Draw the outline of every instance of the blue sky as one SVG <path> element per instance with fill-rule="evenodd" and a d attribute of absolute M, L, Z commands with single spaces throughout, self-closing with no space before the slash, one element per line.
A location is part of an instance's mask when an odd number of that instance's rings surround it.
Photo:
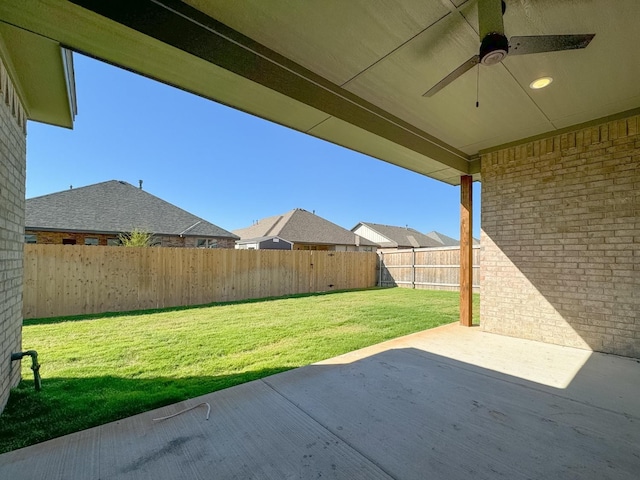
<path fill-rule="evenodd" d="M 412 227 L 424 233 L 434 230 L 459 239 L 459 187 L 454 187 L 387 163 L 346 149 L 80 55 L 74 55 L 79 114 L 72 130 L 29 122 L 27 139 L 27 198 L 114 179 L 126 181 L 137 186 L 140 178 L 146 191 L 228 230 L 243 228 L 262 218 L 286 212 L 294 208 L 305 208 L 349 230 L 360 221 Z M 480 183 L 474 183 L 474 237 L 480 237 Z"/>

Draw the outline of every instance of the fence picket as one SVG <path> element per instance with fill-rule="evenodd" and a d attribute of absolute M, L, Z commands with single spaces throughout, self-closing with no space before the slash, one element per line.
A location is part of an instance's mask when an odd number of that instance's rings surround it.
<path fill-rule="evenodd" d="M 375 287 L 377 278 L 377 255 L 371 252 L 290 251 L 169 248 L 139 248 L 26 244 L 24 254 L 24 279 L 23 312 L 24 319 L 191 305 L 321 291 Z"/>
<path fill-rule="evenodd" d="M 378 285 L 385 287 L 396 286 L 410 288 L 459 291 L 459 283 L 460 253 L 459 247 L 446 247 L 442 248 L 420 248 L 405 250 L 385 250 L 378 253 L 380 267 Z M 473 246 L 473 286 L 474 292 L 479 292 L 480 280 L 479 270 L 480 258 L 480 246 Z"/>

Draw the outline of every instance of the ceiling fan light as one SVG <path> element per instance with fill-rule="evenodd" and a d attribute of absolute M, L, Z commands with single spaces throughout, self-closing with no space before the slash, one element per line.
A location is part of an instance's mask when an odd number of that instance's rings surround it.
<path fill-rule="evenodd" d="M 529 87 L 535 90 L 544 88 L 551 84 L 553 82 L 553 78 L 551 77 L 541 77 L 537 79 L 536 79 L 530 83 Z"/>

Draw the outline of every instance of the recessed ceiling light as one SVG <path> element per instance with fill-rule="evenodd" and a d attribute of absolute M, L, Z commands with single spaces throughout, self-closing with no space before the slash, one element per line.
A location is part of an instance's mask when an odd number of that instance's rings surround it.
<path fill-rule="evenodd" d="M 553 82 L 553 78 L 551 77 L 542 77 L 532 81 L 529 85 L 531 89 L 541 89 L 546 87 Z"/>

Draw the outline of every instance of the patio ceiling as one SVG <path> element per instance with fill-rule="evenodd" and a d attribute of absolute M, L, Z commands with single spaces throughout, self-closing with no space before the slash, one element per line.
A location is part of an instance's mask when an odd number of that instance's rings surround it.
<path fill-rule="evenodd" d="M 636 0 L 535 0 L 506 0 L 505 35 L 596 33 L 587 49 L 510 57 L 494 67 L 480 66 L 478 91 L 480 106 L 476 108 L 477 71 L 469 72 L 431 98 L 424 98 L 422 94 L 479 50 L 476 0 L 367 0 L 307 2 L 296 0 L 245 0 L 237 3 L 226 0 L 141 0 L 133 3 L 127 0 L 28 0 L 13 2 L 1 0 L 0 20 L 53 40 L 65 46 L 231 106 L 451 184 L 459 184 L 460 175 L 471 174 L 479 180 L 479 153 L 505 144 L 640 108 L 640 36 L 640 3 Z M 550 87 L 535 91 L 528 87 L 531 81 L 544 75 L 555 78 Z"/>

